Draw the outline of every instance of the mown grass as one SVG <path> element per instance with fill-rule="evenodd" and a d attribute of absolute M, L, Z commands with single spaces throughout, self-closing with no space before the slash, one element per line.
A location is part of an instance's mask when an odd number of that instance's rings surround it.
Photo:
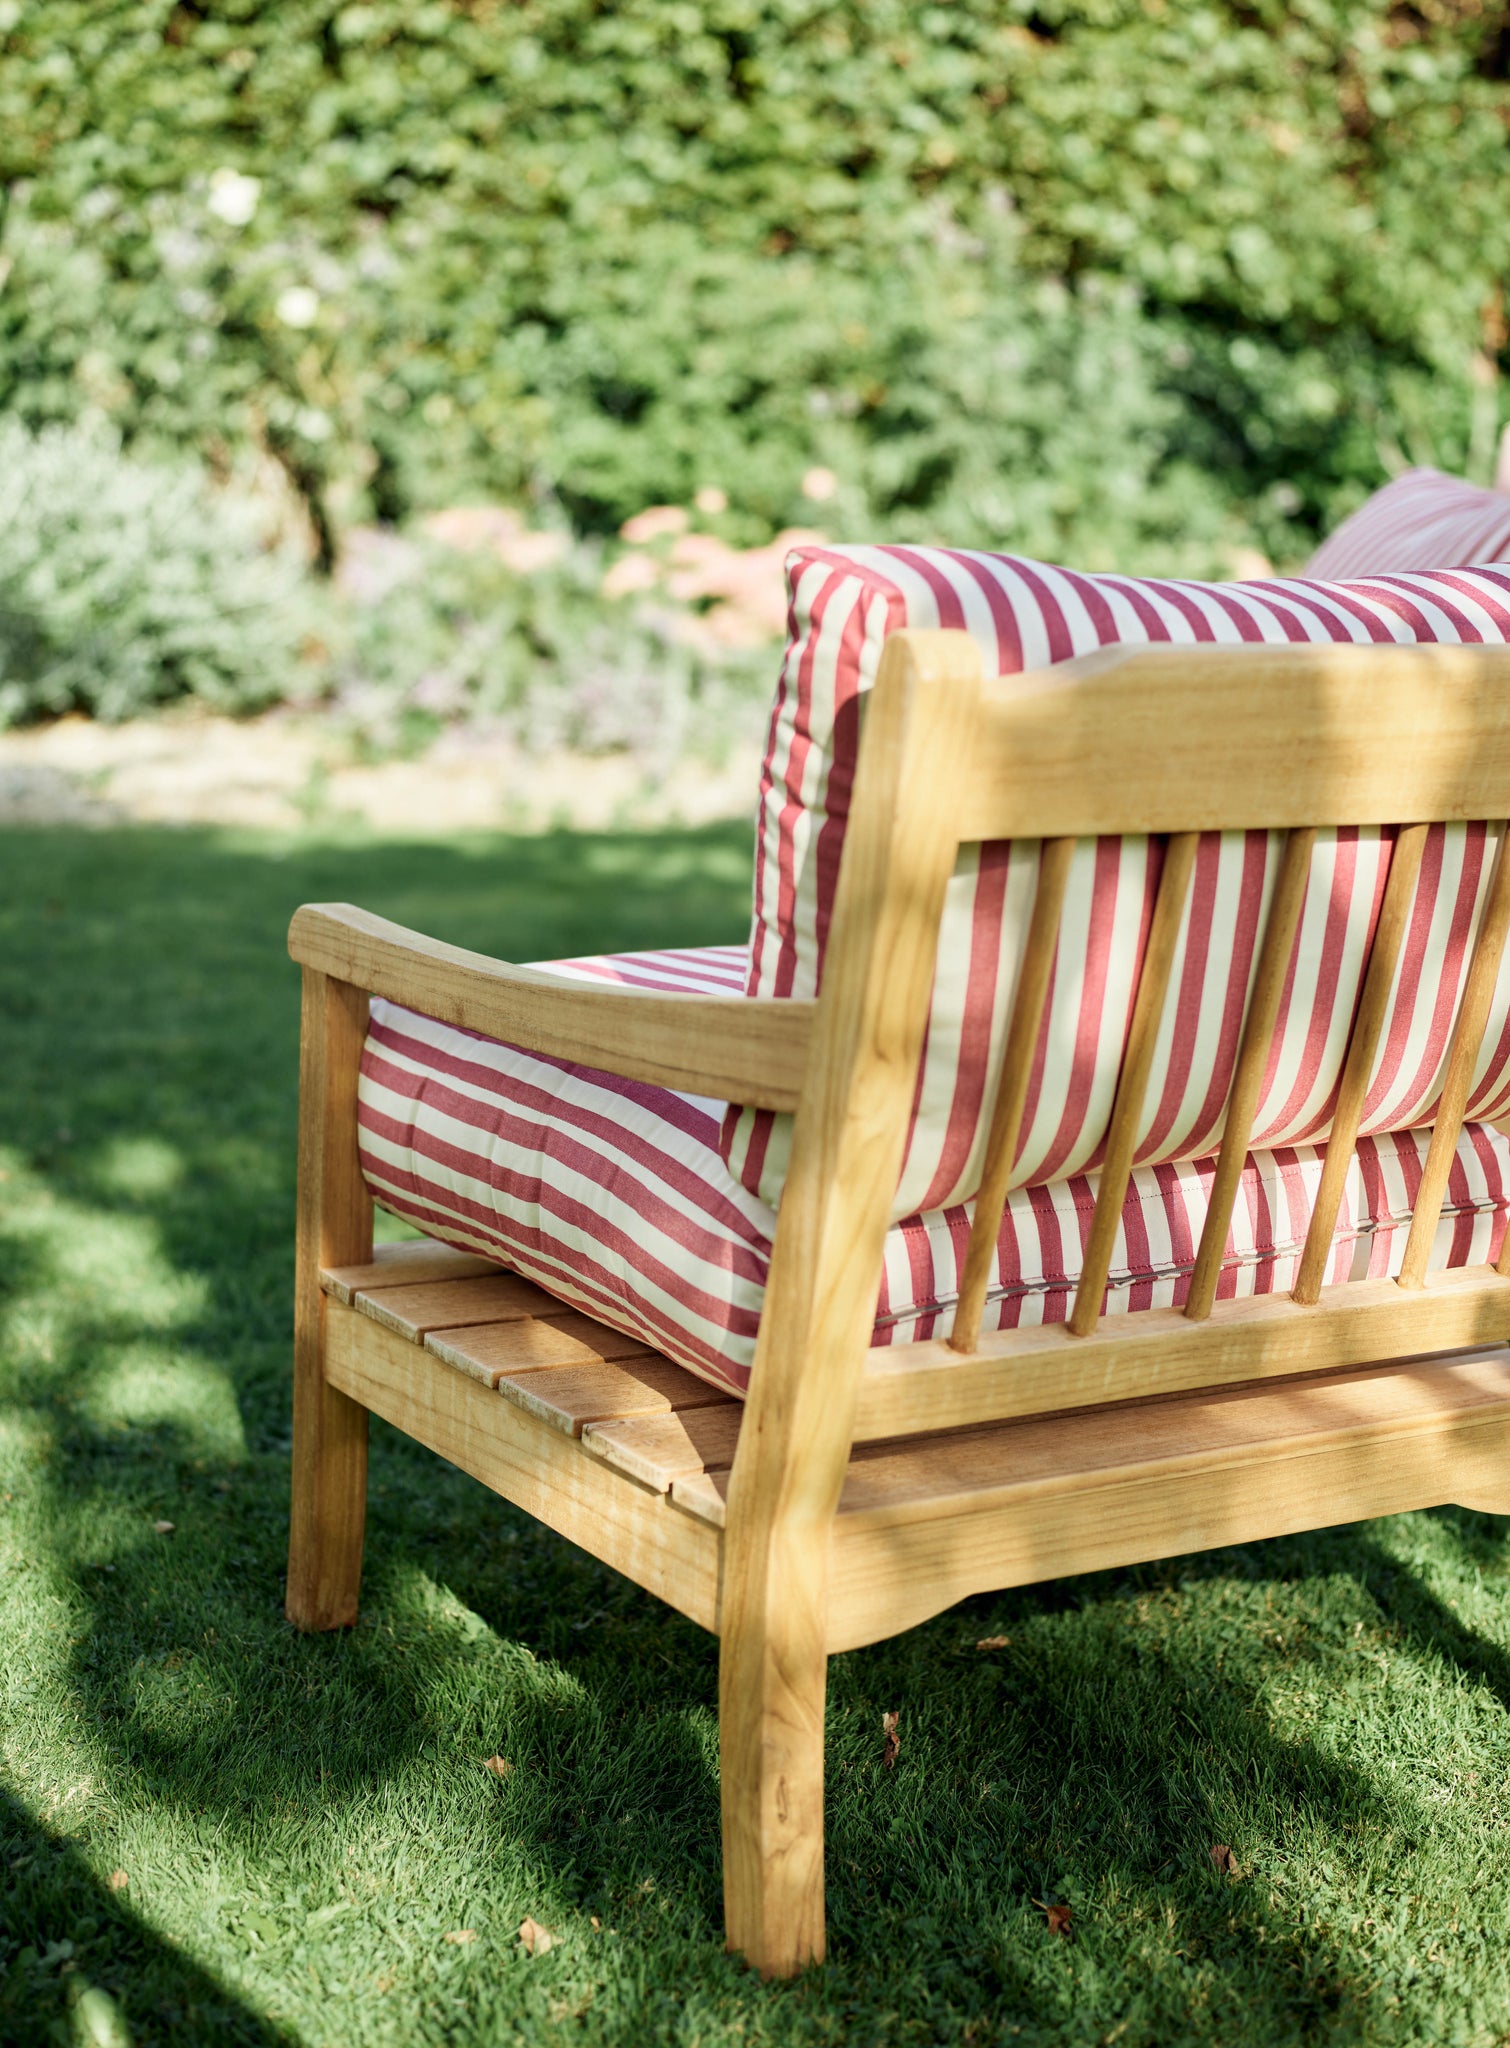
<path fill-rule="evenodd" d="M 851 2044 L 1494 2043 L 1510 2040 L 1510 1553 L 1505 1523 L 1451 1509 L 971 1602 L 889 1644 L 834 1660 L 829 1708 L 831 1964 L 790 1986 L 765 1986 L 721 1952 L 712 1641 L 385 1426 L 375 1425 L 364 1620 L 349 1636 L 301 1640 L 283 1622 L 296 1000 L 282 929 L 300 899 L 346 897 L 457 940 L 521 958 L 603 945 L 738 937 L 746 914 L 746 833 L 466 841 L 449 847 L 145 832 L 0 834 L 0 2034 L 7 2044 L 85 2039 L 102 1989 L 134 2042 Z M 527 1958 L 516 1937 L 527 1914 L 558 1936 L 551 1952 Z M 900 1759 L 882 1769 L 881 1713 L 900 1711 Z M 1069 1905 L 1072 1935 L 1051 1934 L 1041 1904 Z M 1212 1845 L 1231 1845 L 1238 1875 L 1214 1867 Z"/>

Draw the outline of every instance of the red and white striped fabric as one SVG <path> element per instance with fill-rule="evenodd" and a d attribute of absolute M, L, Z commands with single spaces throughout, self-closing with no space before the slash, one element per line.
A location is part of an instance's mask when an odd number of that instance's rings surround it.
<path fill-rule="evenodd" d="M 748 993 L 807 996 L 817 991 L 854 776 L 861 695 L 873 682 L 885 637 L 902 626 L 964 628 L 978 640 L 988 673 L 1022 672 L 1114 643 L 1510 641 L 1510 570 L 1489 568 L 1331 584 L 1303 581 L 1210 585 L 1085 575 L 1009 557 L 896 547 L 802 548 L 788 557 L 791 629 L 762 775 Z M 924 1066 L 893 1218 L 949 1209 L 973 1195 L 1036 877 L 1037 844 L 965 847 L 948 890 Z M 1134 838 L 1081 842 L 1071 877 L 1048 1014 L 1036 1053 L 1013 1185 L 1026 1188 L 1094 1170 L 1101 1156 L 1161 857 L 1156 843 Z M 1280 860 L 1277 835 L 1232 833 L 1203 837 L 1136 1152 L 1148 1166 L 1201 1158 L 1216 1150 L 1258 941 Z M 1324 1141 L 1394 840 L 1390 831 L 1320 834 L 1254 1137 L 1267 1150 Z M 1365 1111 L 1364 1130 L 1375 1134 L 1430 1122 L 1450 1021 L 1483 905 L 1497 836 L 1481 825 L 1457 825 L 1432 832 Z M 731 1109 L 721 1142 L 735 1180 L 774 1208 L 784 1176 L 791 1120 L 763 1111 Z M 1486 1120 L 1510 1109 L 1510 956 L 1494 1001 L 1469 1113 Z"/>
<path fill-rule="evenodd" d="M 377 1199 L 436 1238 L 497 1258 L 566 1300 L 645 1340 L 715 1383 L 745 1390 L 761 1311 L 776 1216 L 728 1174 L 718 1141 L 725 1106 L 533 1055 L 377 1001 L 362 1064 L 359 1105 L 362 1168 Z M 984 1322 L 987 1329 L 1060 1321 L 1067 1314 L 1094 1203 L 1095 1181 L 1081 1174 L 1012 1194 L 1004 1219 Z M 1138 1170 L 1129 1190 L 1105 1304 L 1110 1314 L 1183 1302 L 1213 1173 L 1209 1162 Z M 1284 1290 L 1292 1284 L 1316 1189 L 1321 1152 L 1311 1148 L 1255 1153 L 1244 1174 L 1219 1292 L 1224 1297 Z M 1344 1196 L 1329 1279 L 1387 1275 L 1397 1271 L 1427 1143 L 1423 1133 L 1362 1141 Z M 887 1238 L 873 1341 L 886 1344 L 934 1335 L 952 1308 L 971 1224 L 969 1203 L 895 1224 Z M 1499 1255 L 1510 1183 L 1510 1140 L 1483 1126 L 1468 1126 L 1458 1149 L 1432 1265 L 1480 1262 Z M 554 972 L 648 987 L 737 993 L 745 978 L 744 948 L 555 963 Z"/>
<path fill-rule="evenodd" d="M 1387 573 L 1446 569 L 1467 564 L 1483 565 L 1510 559 L 1510 494 L 1473 485 L 1429 467 L 1410 470 L 1379 489 L 1327 539 L 1308 564 L 1307 577 L 1337 580 Z"/>

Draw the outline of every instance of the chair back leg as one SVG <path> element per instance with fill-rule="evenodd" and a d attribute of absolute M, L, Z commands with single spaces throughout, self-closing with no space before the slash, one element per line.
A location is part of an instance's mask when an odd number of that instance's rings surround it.
<path fill-rule="evenodd" d="M 286 1613 L 301 1630 L 327 1630 L 353 1625 L 357 1617 L 366 1503 L 368 1410 L 328 1383 L 324 1367 L 326 1299 L 320 1284 L 320 1268 L 367 1262 L 372 1256 L 372 1203 L 359 1169 L 357 1150 L 357 1077 L 367 1023 L 368 997 L 357 988 L 307 968 L 303 970 L 298 1170 L 292 1491 Z"/>
<path fill-rule="evenodd" d="M 730 1517 L 736 1547 L 726 1548 L 720 1653 L 720 1756 L 726 1943 L 767 1977 L 790 1975 L 825 1956 L 824 1835 L 824 1724 L 826 1685 L 826 1586 L 827 1520 L 805 1540 L 801 1523 L 779 1518 L 747 1533 Z"/>

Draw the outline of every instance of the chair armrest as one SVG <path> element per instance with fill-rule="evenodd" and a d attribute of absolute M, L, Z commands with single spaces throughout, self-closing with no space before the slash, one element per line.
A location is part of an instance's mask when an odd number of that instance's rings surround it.
<path fill-rule="evenodd" d="M 294 914 L 289 933 L 289 953 L 301 965 L 403 1004 L 430 1017 L 542 1054 L 682 1091 L 773 1110 L 796 1110 L 817 1004 L 803 1000 L 670 994 L 588 984 L 507 963 L 436 941 L 350 905 L 305 905 Z"/>

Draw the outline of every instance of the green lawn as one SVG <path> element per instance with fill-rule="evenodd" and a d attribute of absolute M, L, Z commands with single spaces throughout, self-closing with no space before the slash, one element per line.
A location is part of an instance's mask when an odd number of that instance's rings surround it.
<path fill-rule="evenodd" d="M 364 1619 L 347 1637 L 299 1639 L 281 1617 L 287 1481 L 297 983 L 281 935 L 298 900 L 347 897 L 443 936 L 512 956 L 742 935 L 746 913 L 746 832 L 470 841 L 444 846 L 157 832 L 0 834 L 0 2042 L 127 2039 L 88 1985 L 111 1993 L 134 2042 L 757 2044 L 1510 2042 L 1510 1543 L 1504 1523 L 1451 1509 L 971 1602 L 892 1643 L 834 1660 L 829 1726 L 831 1964 L 790 1986 L 764 1986 L 720 1950 L 713 1641 L 408 1441 L 375 1424 Z M 557 1935 L 550 1953 L 525 1957 L 516 1930 L 528 1914 Z M 881 1715 L 900 1711 L 900 1759 L 883 1771 Z M 1070 1938 L 1050 1932 L 1039 1901 L 1072 1908 Z M 1232 1847 L 1237 1875 L 1213 1867 L 1212 1845 Z"/>

